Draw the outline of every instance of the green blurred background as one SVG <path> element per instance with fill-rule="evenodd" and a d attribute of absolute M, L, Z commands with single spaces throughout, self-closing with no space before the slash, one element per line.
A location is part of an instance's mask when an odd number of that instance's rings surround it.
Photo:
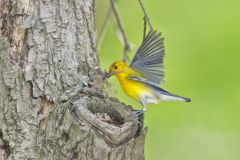
<path fill-rule="evenodd" d="M 164 102 L 158 105 L 150 105 L 145 115 L 145 124 L 148 128 L 148 133 L 146 137 L 145 150 L 146 160 L 240 160 L 240 86 L 239 82 L 240 74 L 240 0 L 146 0 L 142 0 L 150 17 L 154 28 L 161 32 L 165 38 L 166 55 L 165 58 L 165 82 L 161 87 L 180 95 L 190 97 L 193 101 L 190 103 L 176 102 Z M 128 37 L 134 49 L 130 55 L 131 59 L 142 41 L 143 23 L 143 14 L 137 0 L 118 0 L 117 5 Z M 107 26 L 99 51 L 100 61 L 102 69 L 107 69 L 111 63 L 122 58 L 123 45 L 121 42 L 117 26 L 112 16 Z M 116 97 L 122 101 L 135 107 L 140 109 L 140 105 L 125 95 L 120 87 L 116 77 L 109 79 L 112 84 L 112 88 L 117 91 Z M 107 9 L 109 5 L 108 1 L 97 1 L 97 29 L 99 29 Z"/>

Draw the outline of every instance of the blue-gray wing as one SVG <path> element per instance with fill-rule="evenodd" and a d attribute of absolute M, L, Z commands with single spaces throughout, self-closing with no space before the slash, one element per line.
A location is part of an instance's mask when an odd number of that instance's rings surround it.
<path fill-rule="evenodd" d="M 144 74 L 148 80 L 152 81 L 158 84 L 162 83 L 164 80 L 164 70 L 163 61 L 165 52 L 164 47 L 163 39 L 161 36 L 161 34 L 156 31 L 150 31 L 137 51 L 130 65 L 132 68 Z"/>

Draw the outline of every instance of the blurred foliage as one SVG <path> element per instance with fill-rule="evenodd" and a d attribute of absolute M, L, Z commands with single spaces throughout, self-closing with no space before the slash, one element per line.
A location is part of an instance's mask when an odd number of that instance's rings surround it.
<path fill-rule="evenodd" d="M 156 105 L 150 105 L 145 115 L 145 124 L 149 129 L 146 139 L 145 152 L 146 160 L 233 160 L 240 159 L 240 101 L 240 62 L 240 1 L 236 0 L 157 0 L 142 0 L 151 19 L 154 28 L 161 32 L 165 38 L 166 55 L 165 58 L 165 82 L 162 87 L 174 93 L 191 98 L 192 103 L 174 102 L 166 102 Z M 128 37 L 132 44 L 133 50 L 130 56 L 132 58 L 142 40 L 143 24 L 143 14 L 137 0 L 132 1 L 126 0 L 119 0 L 117 5 Z M 117 27 L 112 16 L 106 28 L 99 52 L 100 60 L 102 69 L 107 69 L 111 63 L 117 60 L 122 59 L 123 45 L 119 39 L 119 35 Z M 125 95 L 119 85 L 118 80 L 114 77 L 109 79 L 118 94 L 116 96 L 122 101 L 139 109 L 141 106 Z M 97 28 L 98 30 L 109 5 L 108 1 L 97 1 Z"/>

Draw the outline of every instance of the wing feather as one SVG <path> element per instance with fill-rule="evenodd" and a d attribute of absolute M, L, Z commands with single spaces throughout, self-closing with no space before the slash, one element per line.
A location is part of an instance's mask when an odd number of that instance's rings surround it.
<path fill-rule="evenodd" d="M 164 47 L 163 39 L 161 36 L 161 34 L 156 31 L 150 31 L 137 51 L 130 65 L 132 68 L 140 72 L 149 80 L 157 84 L 161 84 L 164 80 L 164 70 L 163 61 L 165 52 Z"/>

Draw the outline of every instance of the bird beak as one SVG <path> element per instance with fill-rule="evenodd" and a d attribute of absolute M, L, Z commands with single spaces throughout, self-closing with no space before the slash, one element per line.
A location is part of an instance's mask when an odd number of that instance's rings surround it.
<path fill-rule="evenodd" d="M 103 80 L 105 80 L 113 75 L 111 74 L 113 73 L 108 72 L 110 73 L 106 72 L 106 69 L 105 72 L 103 76 L 102 77 Z"/>

